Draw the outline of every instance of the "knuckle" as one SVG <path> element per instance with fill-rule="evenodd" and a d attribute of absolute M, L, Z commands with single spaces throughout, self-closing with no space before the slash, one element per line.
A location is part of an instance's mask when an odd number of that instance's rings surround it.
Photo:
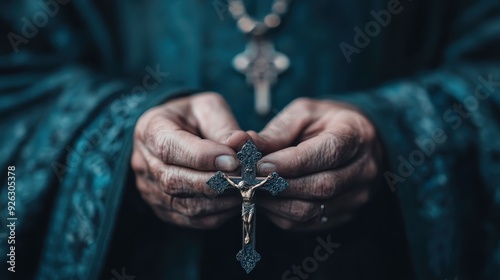
<path fill-rule="evenodd" d="M 147 144 L 154 144 L 155 142 L 155 132 L 156 130 L 152 127 L 152 123 L 151 122 L 147 122 L 149 123 L 144 124 L 144 131 L 138 135 L 139 139 L 141 139 Z M 137 132 L 140 129 L 136 129 Z"/>
<path fill-rule="evenodd" d="M 365 141 L 369 142 L 373 142 L 377 137 L 376 129 L 372 123 L 368 118 L 363 115 L 357 112 L 353 118 L 354 120 L 355 118 L 357 125 L 358 123 L 358 137 Z"/>
<path fill-rule="evenodd" d="M 202 148 L 201 148 L 197 145 L 191 145 L 184 151 L 186 151 L 184 155 L 182 155 L 186 160 L 188 166 L 197 169 L 201 167 L 206 166 L 208 162 L 208 158 L 206 157 L 201 157 L 200 155 L 206 154 L 206 150 Z"/>
<path fill-rule="evenodd" d="M 374 179 L 378 174 L 378 166 L 375 160 L 372 159 L 368 161 L 364 167 L 364 177 L 365 177 L 369 180 Z"/>
<path fill-rule="evenodd" d="M 370 143 L 376 141 L 377 139 L 377 135 L 375 127 L 372 125 L 366 125 L 364 131 L 364 136 L 363 136 L 366 141 Z"/>
<path fill-rule="evenodd" d="M 344 145 L 351 150 L 353 154 L 355 154 L 359 148 L 360 146 L 364 145 L 365 140 L 361 135 L 360 131 L 356 129 L 350 129 L 346 136 L 344 140 Z"/>
<path fill-rule="evenodd" d="M 328 133 L 331 135 L 327 135 L 323 144 L 324 151 L 321 154 L 323 155 L 320 160 L 324 161 L 323 163 L 325 166 L 332 167 L 336 166 L 337 162 L 339 162 L 341 154 L 339 147 L 338 148 L 337 136 L 333 135 L 334 134 Z"/>
<path fill-rule="evenodd" d="M 195 217 L 199 215 L 203 208 L 193 199 L 189 198 L 179 198 L 178 200 L 181 208 L 178 210 L 186 216 L 191 218 Z"/>
<path fill-rule="evenodd" d="M 145 169 L 145 164 L 141 157 L 141 156 L 135 147 L 130 162 L 132 170 L 138 175 L 142 175 L 145 173 L 146 167 Z"/>
<path fill-rule="evenodd" d="M 333 167 L 337 165 L 338 163 L 347 161 L 352 157 L 358 153 L 359 142 L 356 133 L 348 131 L 344 133 L 337 133 L 327 132 L 326 140 L 324 145 L 326 152 L 325 154 L 329 155 L 326 159 L 328 165 Z"/>
<path fill-rule="evenodd" d="M 293 220 L 299 222 L 304 222 L 309 220 L 314 217 L 315 211 L 313 203 L 309 202 L 297 201 L 293 200 L 295 201 L 291 201 L 290 209 L 289 213 L 292 219 Z"/>
<path fill-rule="evenodd" d="M 334 179 L 329 176 L 319 176 L 317 179 L 317 183 L 315 184 L 315 188 L 313 188 L 312 195 L 313 193 L 313 197 L 320 199 L 327 199 L 332 198 L 334 194 L 336 189 L 336 184 L 337 180 Z"/>
<path fill-rule="evenodd" d="M 336 151 L 343 143 L 343 141 L 340 136 L 332 132 L 325 132 L 326 137 L 325 139 L 324 146 L 327 151 L 332 152 L 336 152 Z"/>
<path fill-rule="evenodd" d="M 147 126 L 141 118 L 137 121 L 135 128 L 134 126 L 134 130 L 133 135 L 134 142 L 144 140 L 144 129 Z"/>
<path fill-rule="evenodd" d="M 149 198 L 147 194 L 149 194 L 149 190 L 146 183 L 142 180 L 138 178 L 136 181 L 136 186 L 139 192 L 143 198 L 144 200 L 149 201 Z"/>
<path fill-rule="evenodd" d="M 344 133 L 340 133 L 334 136 L 335 137 L 330 137 L 331 142 L 330 140 L 329 144 L 330 144 L 332 149 L 335 149 L 335 151 L 338 151 L 342 149 L 346 149 L 351 148 L 351 146 L 352 142 L 350 141 L 351 139 L 350 133 L 348 132 Z"/>
<path fill-rule="evenodd" d="M 187 216 L 188 208 L 186 204 L 186 199 L 181 197 L 173 196 L 171 198 L 171 206 L 172 210 L 181 214 Z"/>
<path fill-rule="evenodd" d="M 150 148 L 150 150 L 163 160 L 165 157 L 165 155 L 169 155 L 170 149 L 172 146 L 172 140 L 169 132 L 165 124 L 165 119 L 160 116 L 154 116 L 146 125 L 144 135 L 144 139 Z"/>
<path fill-rule="evenodd" d="M 170 158 L 173 153 L 170 152 L 171 142 L 168 138 L 167 134 L 160 130 L 158 130 L 151 133 L 152 137 L 152 142 L 154 146 L 153 151 L 163 162 L 167 163 L 171 162 L 171 158 Z"/>
<path fill-rule="evenodd" d="M 163 171 L 163 164 L 160 162 L 152 162 L 154 163 L 149 163 L 150 165 L 150 171 L 152 179 L 157 181 L 162 185 L 164 185 L 164 181 L 163 179 L 166 172 Z"/>
<path fill-rule="evenodd" d="M 179 172 L 173 169 L 169 169 L 162 172 L 155 178 L 159 178 L 160 184 L 162 188 L 162 191 L 168 194 L 173 196 L 178 195 L 183 193 L 183 190 L 181 186 L 182 186 L 183 182 L 184 181 L 179 178 Z"/>
<path fill-rule="evenodd" d="M 149 126 L 150 120 L 156 113 L 157 109 L 158 108 L 154 107 L 147 111 L 142 114 L 137 121 L 134 130 L 134 139 L 142 139 L 145 132 Z"/>
<path fill-rule="evenodd" d="M 162 124 L 164 122 L 164 118 L 161 113 L 161 109 L 157 106 L 152 108 L 144 113 L 138 120 L 134 129 L 134 133 L 135 139 L 140 139 L 145 141 L 150 139 L 152 135 L 151 134 L 155 132 L 158 128 L 158 124 Z"/>
<path fill-rule="evenodd" d="M 209 201 L 205 199 L 190 199 L 193 203 L 193 204 L 190 208 L 190 215 L 193 217 L 198 217 L 205 214 L 210 211 L 209 205 Z"/>
<path fill-rule="evenodd" d="M 314 204 L 310 202 L 306 202 L 308 203 L 304 203 L 304 205 L 302 211 L 301 219 L 300 220 L 301 222 L 305 222 L 310 220 L 314 218 L 316 214 L 316 208 Z"/>

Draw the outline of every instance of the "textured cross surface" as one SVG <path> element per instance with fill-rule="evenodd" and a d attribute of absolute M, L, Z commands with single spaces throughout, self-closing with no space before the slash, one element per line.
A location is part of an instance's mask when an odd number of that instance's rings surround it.
<path fill-rule="evenodd" d="M 287 56 L 282 53 L 275 51 L 273 44 L 271 42 L 264 40 L 256 40 L 254 39 L 249 42 L 244 52 L 239 54 L 234 58 L 233 63 L 234 68 L 245 75 L 248 83 L 254 86 L 255 94 L 255 107 L 257 114 L 264 115 L 268 114 L 271 108 L 271 100 L 270 93 L 271 87 L 277 80 L 278 75 L 288 69 L 290 62 Z"/>
<path fill-rule="evenodd" d="M 254 193 L 258 189 L 263 189 L 268 191 L 274 196 L 288 187 L 288 183 L 275 172 L 264 178 L 256 178 L 256 165 L 262 156 L 253 143 L 249 140 L 237 154 L 241 167 L 241 177 L 234 178 L 230 178 L 222 172 L 219 171 L 206 182 L 208 186 L 219 193 L 223 193 L 226 189 L 234 187 L 238 189 L 242 197 L 242 211 L 241 215 L 243 223 L 242 244 L 242 248 L 236 256 L 237 259 L 248 274 L 260 259 L 260 254 L 255 251 L 255 236 L 256 214 Z"/>

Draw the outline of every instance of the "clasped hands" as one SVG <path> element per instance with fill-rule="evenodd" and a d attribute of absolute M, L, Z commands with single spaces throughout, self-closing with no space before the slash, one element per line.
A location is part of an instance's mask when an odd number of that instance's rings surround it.
<path fill-rule="evenodd" d="M 144 113 L 137 122 L 134 134 L 134 147 L 131 164 L 136 176 L 136 183 L 141 195 L 160 219 L 177 225 L 195 228 L 215 228 L 234 216 L 240 215 L 241 197 L 235 193 L 216 196 L 215 192 L 206 186 L 206 181 L 218 170 L 228 173 L 234 172 L 240 166 L 235 154 L 250 138 L 264 155 L 258 164 L 258 175 L 266 176 L 275 170 L 289 182 L 289 188 L 275 197 L 263 194 L 257 198 L 258 209 L 280 228 L 294 230 L 317 230 L 334 227 L 351 219 L 357 209 L 369 200 L 372 187 L 380 171 L 381 153 L 375 130 L 371 122 L 355 108 L 347 104 L 332 101 L 301 98 L 292 102 L 260 132 L 242 131 L 222 96 L 209 92 L 171 100 Z M 327 217 L 327 223 L 319 223 L 321 216 Z"/>

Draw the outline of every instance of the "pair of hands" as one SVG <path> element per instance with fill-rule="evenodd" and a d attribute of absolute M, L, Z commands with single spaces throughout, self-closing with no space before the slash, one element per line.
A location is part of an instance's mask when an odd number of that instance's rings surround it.
<path fill-rule="evenodd" d="M 289 187 L 275 197 L 264 195 L 257 197 L 258 205 L 275 224 L 284 229 L 299 230 L 318 230 L 332 227 L 350 220 L 356 209 L 368 201 L 372 185 L 380 170 L 381 153 L 374 126 L 354 108 L 346 104 L 330 101 L 300 98 L 292 102 L 259 133 L 241 130 L 225 100 L 217 93 L 202 93 L 197 95 L 175 99 L 147 111 L 137 122 L 134 135 L 134 148 L 131 163 L 137 179 L 137 186 L 143 198 L 152 208 L 158 217 L 165 221 L 183 226 L 197 228 L 215 228 L 234 216 L 240 215 L 241 201 L 239 194 L 218 195 L 207 186 L 206 182 L 216 171 L 231 172 L 237 170 L 239 164 L 235 154 L 250 138 L 265 156 L 258 162 L 258 174 L 264 177 L 275 170 L 288 181 Z M 320 223 L 322 215 L 329 221 Z"/>

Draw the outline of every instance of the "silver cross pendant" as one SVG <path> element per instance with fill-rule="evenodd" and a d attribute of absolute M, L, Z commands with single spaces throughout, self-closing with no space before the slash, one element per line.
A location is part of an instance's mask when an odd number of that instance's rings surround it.
<path fill-rule="evenodd" d="M 238 189 L 242 197 L 242 205 L 241 216 L 243 224 L 242 239 L 242 249 L 237 253 L 236 257 L 245 271 L 249 273 L 260 259 L 260 254 L 255 251 L 255 228 L 256 224 L 255 191 L 258 189 L 263 189 L 268 191 L 274 196 L 288 187 L 288 183 L 275 172 L 264 178 L 256 178 L 256 163 L 261 159 L 262 155 L 251 141 L 248 141 L 237 154 L 241 164 L 241 177 L 229 177 L 221 171 L 219 171 L 207 181 L 207 185 L 212 189 L 220 193 L 231 187 Z"/>
<path fill-rule="evenodd" d="M 272 42 L 258 38 L 253 38 L 248 44 L 244 52 L 237 55 L 233 60 L 233 65 L 236 70 L 246 75 L 247 83 L 251 84 L 254 88 L 255 94 L 255 110 L 260 115 L 265 115 L 269 113 L 271 109 L 271 99 L 270 92 L 271 87 L 277 80 L 278 75 L 288 69 L 290 62 L 289 58 L 285 55 L 276 51 L 275 50 Z"/>

